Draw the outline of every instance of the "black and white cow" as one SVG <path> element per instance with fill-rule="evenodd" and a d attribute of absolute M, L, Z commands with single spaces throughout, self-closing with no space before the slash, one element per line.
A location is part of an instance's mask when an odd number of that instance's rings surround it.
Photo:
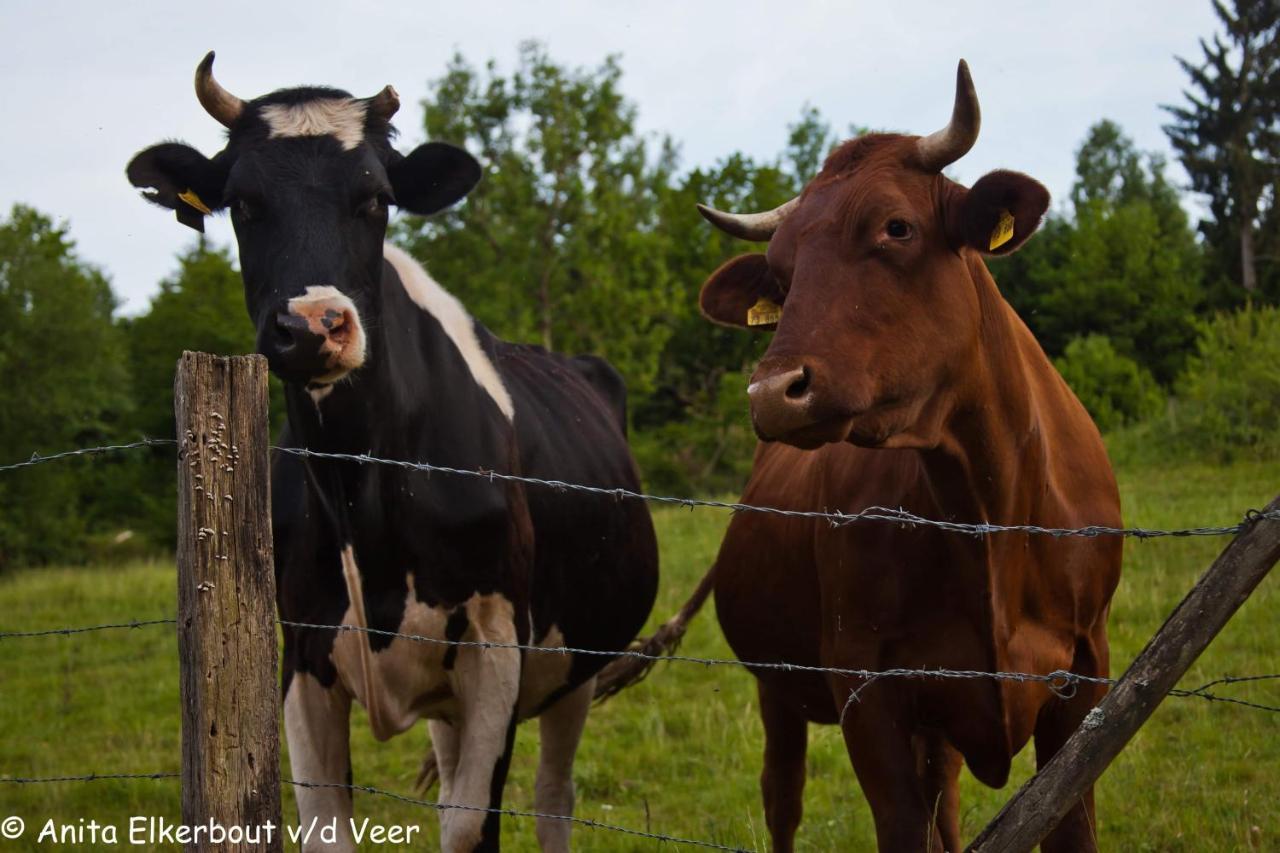
<path fill-rule="evenodd" d="M 248 308 L 272 370 L 286 382 L 287 445 L 556 478 L 605 487 L 637 487 L 637 474 L 625 440 L 625 392 L 618 374 L 600 358 L 569 358 L 499 340 L 478 323 L 406 253 L 384 242 L 390 204 L 423 215 L 461 200 L 480 178 L 479 166 L 464 150 L 429 142 L 403 157 L 389 144 L 398 98 L 391 87 L 366 100 L 329 88 L 294 88 L 242 102 L 213 80 L 211 52 L 196 70 L 199 101 L 229 130 L 226 148 L 211 158 L 176 142 L 141 151 L 127 167 L 130 181 L 194 228 L 211 212 L 229 208 L 236 234 Z M 281 618 L 293 622 L 350 626 L 454 640 L 618 650 L 629 644 L 649 614 L 657 586 L 657 542 L 644 505 L 497 482 L 281 455 L 273 469 L 275 553 Z M 541 740 L 535 808 L 567 816 L 573 809 L 572 764 L 603 657 L 431 644 L 354 631 L 288 628 L 284 635 L 284 711 L 293 778 L 317 783 L 346 783 L 351 777 L 348 737 L 351 698 L 365 707 L 374 736 L 385 740 L 427 717 L 446 804 L 498 808 L 518 720 L 539 716 Z M 440 813 L 443 850 L 498 850 L 497 814 L 447 808 Z M 342 788 L 298 788 L 299 817 L 350 822 L 352 796 Z M 569 822 L 540 819 L 536 830 L 543 850 L 568 849 Z M 354 848 L 349 833 L 337 847 Z"/>

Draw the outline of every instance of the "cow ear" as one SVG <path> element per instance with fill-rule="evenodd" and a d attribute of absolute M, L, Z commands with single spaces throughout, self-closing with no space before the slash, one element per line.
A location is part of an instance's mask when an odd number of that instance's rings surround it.
<path fill-rule="evenodd" d="M 770 269 L 765 254 L 754 253 L 739 256 L 728 261 L 711 274 L 701 289 L 699 300 L 702 315 L 716 324 L 756 330 L 774 331 L 781 316 L 785 294 Z"/>
<path fill-rule="evenodd" d="M 144 190 L 143 197 L 158 205 L 175 210 L 178 221 L 202 233 L 204 217 L 223 206 L 223 192 L 227 175 L 226 167 L 216 159 L 212 160 L 188 145 L 171 142 L 153 146 L 138 153 L 127 166 L 126 174 L 132 185 Z"/>
<path fill-rule="evenodd" d="M 1020 247 L 1037 229 L 1050 201 L 1049 191 L 1041 184 L 1025 174 L 998 169 L 982 177 L 964 195 L 953 215 L 955 241 L 986 254 L 1003 255 L 1011 253 Z"/>
<path fill-rule="evenodd" d="M 397 205 L 403 210 L 422 215 L 428 215 L 449 207 L 467 195 L 480 179 L 482 173 L 479 163 L 465 150 L 445 143 L 431 142 L 422 145 L 390 166 L 388 172 Z"/>

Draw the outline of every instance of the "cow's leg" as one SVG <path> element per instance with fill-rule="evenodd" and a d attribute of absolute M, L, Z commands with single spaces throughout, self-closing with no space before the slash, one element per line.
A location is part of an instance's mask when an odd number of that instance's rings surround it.
<path fill-rule="evenodd" d="M 958 778 L 963 765 L 963 757 L 940 733 L 930 732 L 917 739 L 918 769 L 923 787 L 926 802 L 931 808 L 934 823 L 941 838 L 943 851 L 947 853 L 959 853 L 963 848 L 960 835 Z"/>
<path fill-rule="evenodd" d="M 293 781 L 330 785 L 350 785 L 349 723 L 350 697 L 339 683 L 326 687 L 310 674 L 295 671 L 290 681 L 284 702 L 285 727 Z M 350 819 L 352 815 L 352 794 L 349 789 L 328 787 L 314 788 L 295 786 L 299 823 L 304 832 L 315 818 L 317 829 L 302 850 L 335 853 L 356 850 L 354 841 L 350 833 Z M 337 821 L 337 844 L 320 844 L 319 829 L 335 817 Z"/>
<path fill-rule="evenodd" d="M 875 696 L 872 691 L 889 691 L 889 686 L 882 684 L 869 685 L 859 699 L 849 699 L 850 683 L 844 680 L 834 693 L 843 707 L 842 731 L 852 764 L 873 816 L 879 853 L 926 853 L 943 848 L 935 826 L 932 804 L 927 802 L 917 767 L 909 714 L 899 705 Z"/>
<path fill-rule="evenodd" d="M 499 809 L 514 740 L 521 665 L 520 651 L 510 648 L 459 646 L 453 665 L 453 687 L 459 707 L 457 762 L 448 799 L 441 798 L 442 803 L 467 807 L 441 810 L 441 847 L 444 853 L 468 853 L 499 850 L 499 814 L 475 809 Z M 473 597 L 465 608 L 468 624 L 462 640 L 512 645 L 517 640 L 511 604 L 497 595 Z"/>
<path fill-rule="evenodd" d="M 427 722 L 438 772 L 439 786 L 439 801 L 446 802 L 451 797 L 458 761 L 458 729 L 448 721 L 432 719 Z"/>
<path fill-rule="evenodd" d="M 762 678 L 756 680 L 765 737 L 764 762 L 760 779 L 766 820 L 775 853 L 790 853 L 794 848 L 794 838 L 802 817 L 805 779 L 808 723 L 788 700 L 785 683 Z"/>
<path fill-rule="evenodd" d="M 572 775 L 574 760 L 594 693 L 594 677 L 561 698 L 539 716 L 540 736 L 540 751 L 535 790 L 535 811 L 544 814 L 573 816 L 575 800 L 574 784 Z M 545 853 L 568 853 L 572 825 L 570 821 L 538 818 L 536 831 L 541 850 Z"/>
<path fill-rule="evenodd" d="M 1107 691 L 1105 685 L 1080 683 L 1071 699 L 1052 698 L 1040 711 L 1034 732 L 1037 766 L 1042 769 L 1076 730 L 1087 713 L 1101 701 Z M 1090 786 L 1042 842 L 1041 849 L 1045 853 L 1090 853 L 1097 850 L 1096 820 L 1093 790 Z M 1081 641 L 1072 665 L 1072 671 L 1079 674 L 1103 677 L 1108 673 L 1108 651 L 1104 634 L 1099 641 Z"/>

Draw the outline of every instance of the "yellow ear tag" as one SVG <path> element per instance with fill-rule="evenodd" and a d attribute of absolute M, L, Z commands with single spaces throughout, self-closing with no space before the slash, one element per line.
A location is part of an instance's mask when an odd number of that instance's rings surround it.
<path fill-rule="evenodd" d="M 210 215 L 211 211 L 193 190 L 189 189 L 177 195 L 178 198 L 193 208 L 206 215 Z"/>
<path fill-rule="evenodd" d="M 1014 236 L 1014 229 L 1015 221 L 1013 215 L 1006 210 L 1001 212 L 1001 216 L 992 232 L 990 237 L 989 250 L 994 250 L 1006 243 Z"/>
<path fill-rule="evenodd" d="M 773 324 L 778 322 L 782 314 L 782 307 L 762 295 L 757 301 L 747 312 L 747 326 L 757 326 Z"/>

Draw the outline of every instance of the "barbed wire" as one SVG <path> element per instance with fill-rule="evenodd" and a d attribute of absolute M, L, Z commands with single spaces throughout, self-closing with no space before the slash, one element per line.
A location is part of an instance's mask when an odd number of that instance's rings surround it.
<path fill-rule="evenodd" d="M 131 629 L 156 625 L 170 625 L 178 623 L 175 618 L 161 618 L 163 619 L 133 620 L 126 622 L 110 623 L 79 627 L 49 629 L 33 631 L 0 631 L 0 640 L 49 636 L 58 635 L 71 635 L 105 630 L 126 628 Z"/>
<path fill-rule="evenodd" d="M 145 438 L 131 443 L 75 449 L 42 456 L 37 452 L 33 453 L 29 460 L 4 465 L 0 465 L 0 472 L 15 470 L 49 462 L 63 460 L 74 457 L 89 456 L 134 449 L 159 446 L 172 446 L 178 443 L 173 439 L 160 439 Z"/>
<path fill-rule="evenodd" d="M 575 491 L 622 499 L 632 499 L 692 508 L 704 507 L 825 521 L 835 528 L 859 521 L 880 521 L 915 526 L 923 526 L 978 536 L 996 533 L 1020 533 L 1050 535 L 1054 537 L 1077 536 L 1092 538 L 1102 535 L 1113 535 L 1141 539 L 1164 537 L 1212 536 L 1238 534 L 1261 520 L 1280 520 L 1280 511 L 1247 510 L 1236 524 L 1224 526 L 1208 526 L 1174 529 L 1124 528 L 1094 525 L 1077 528 L 1053 528 L 1034 525 L 1010 525 L 954 522 L 923 517 L 903 509 L 874 506 L 855 512 L 804 510 L 791 510 L 768 506 L 682 497 L 655 495 L 624 488 L 600 487 L 479 469 L 465 469 L 422 462 L 386 459 L 364 454 L 339 453 L 272 446 L 273 451 L 301 457 L 384 465 L 429 473 L 438 473 L 553 488 L 559 491 Z"/>
<path fill-rule="evenodd" d="M 565 646 L 544 646 L 486 641 L 453 640 L 352 625 L 334 625 L 278 619 L 276 623 L 284 627 L 342 632 L 354 632 L 417 643 L 480 649 L 511 649 L 526 652 L 563 655 L 570 654 L 616 658 L 633 658 L 646 661 L 687 663 L 711 667 L 742 667 L 747 669 L 813 673 L 863 679 L 867 682 L 858 691 L 883 678 L 990 679 L 1007 681 L 1044 683 L 1060 698 L 1071 699 L 1078 684 L 1089 683 L 1113 686 L 1118 680 L 1058 670 L 1043 674 L 1000 671 L 895 668 L 876 670 L 830 667 L 782 662 L 757 662 L 673 654 L 651 654 L 631 649 L 612 651 Z M 1244 676 L 1226 676 L 1215 679 L 1193 689 L 1171 689 L 1168 695 L 1234 704 L 1265 711 L 1280 713 L 1280 708 L 1209 692 L 1210 687 L 1280 679 L 1280 673 Z M 0 641 L 6 640 L 73 635 L 113 629 L 135 629 L 143 627 L 178 624 L 174 617 L 28 631 L 0 631 Z"/>
<path fill-rule="evenodd" d="M 815 510 L 792 510 L 769 506 L 684 497 L 651 494 L 624 488 L 601 487 L 480 469 L 466 469 L 428 463 L 380 458 L 367 454 L 354 454 L 272 446 L 269 450 L 298 457 L 383 465 L 427 473 L 437 473 L 552 488 L 558 491 L 574 491 L 611 497 L 617 500 L 627 499 L 692 508 L 701 507 L 823 521 L 838 527 L 861 521 L 874 521 L 925 527 L 977 536 L 1000 533 L 1020 533 L 1060 537 L 1075 536 L 1089 538 L 1112 535 L 1142 540 L 1156 538 L 1236 535 L 1263 520 L 1280 520 L 1280 511 L 1246 510 L 1235 524 L 1167 529 L 1089 525 L 1077 528 L 1059 528 L 1025 524 L 1004 524 L 958 522 L 922 517 L 903 508 L 873 506 L 854 512 Z M 175 440 L 145 438 L 133 443 L 79 449 L 46 456 L 34 454 L 30 460 L 0 466 L 2 472 L 63 459 L 145 447 L 177 445 Z"/>
<path fill-rule="evenodd" d="M 379 796 L 411 805 L 433 809 L 437 811 L 454 810 L 486 813 L 512 817 L 562 821 L 592 829 L 618 833 L 655 841 L 737 853 L 753 853 L 751 849 L 620 826 L 582 817 L 541 812 L 446 803 L 412 797 L 372 786 L 352 783 L 320 782 L 282 779 L 280 784 L 310 789 L 339 789 Z M 181 778 L 181 774 L 174 772 L 120 773 L 50 776 L 46 777 L 14 777 L 0 776 L 0 784 L 17 784 L 26 785 L 77 782 L 160 780 Z"/>

